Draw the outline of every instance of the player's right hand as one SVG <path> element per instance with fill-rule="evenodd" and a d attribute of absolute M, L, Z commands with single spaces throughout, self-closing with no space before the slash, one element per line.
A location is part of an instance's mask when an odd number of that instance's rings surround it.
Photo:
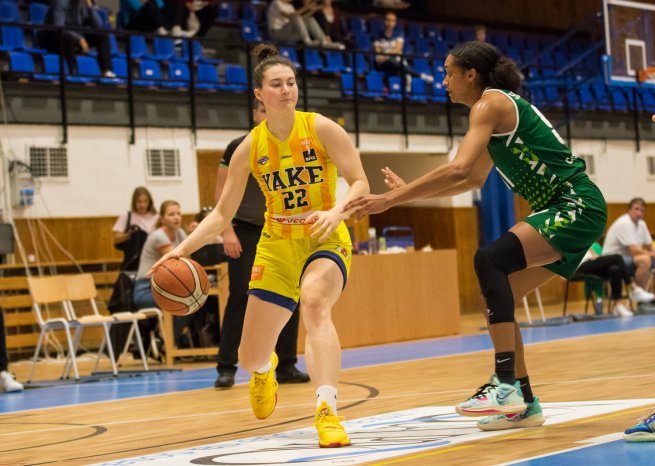
<path fill-rule="evenodd" d="M 390 189 L 396 189 L 405 185 L 406 185 L 406 182 L 388 167 L 386 167 L 381 170 L 385 177 L 384 181 L 386 186 Z"/>
<path fill-rule="evenodd" d="M 146 276 L 150 278 L 154 274 L 158 267 L 162 264 L 167 260 L 173 258 L 179 258 L 184 255 L 182 251 L 179 246 L 165 254 L 150 268 L 146 274 Z"/>
<path fill-rule="evenodd" d="M 236 233 L 232 230 L 225 230 L 223 233 L 223 239 L 224 251 L 227 256 L 233 259 L 238 259 L 243 251 L 242 246 Z"/>

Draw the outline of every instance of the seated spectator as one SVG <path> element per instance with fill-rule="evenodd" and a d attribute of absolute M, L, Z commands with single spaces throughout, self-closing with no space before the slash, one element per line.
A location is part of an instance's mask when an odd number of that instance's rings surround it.
<path fill-rule="evenodd" d="M 156 33 L 164 35 L 168 32 L 163 26 L 164 22 L 163 18 L 164 0 L 120 0 L 119 20 L 122 28 L 128 31 L 135 31 L 147 33 Z"/>
<path fill-rule="evenodd" d="M 267 11 L 268 31 L 270 38 L 275 41 L 281 42 L 294 43 L 301 42 L 309 46 L 321 45 L 326 46 L 330 43 L 316 20 L 312 16 L 320 7 L 315 0 L 306 1 L 303 7 L 296 10 L 290 0 L 273 0 L 270 4 Z"/>
<path fill-rule="evenodd" d="M 391 9 L 406 9 L 410 7 L 411 3 L 400 0 L 373 0 L 373 4 L 372 6 L 380 8 Z"/>
<path fill-rule="evenodd" d="M 353 44 L 353 40 L 342 33 L 340 12 L 332 6 L 332 0 L 323 0 L 321 8 L 314 13 L 314 17 L 330 41 L 335 44 L 348 44 L 349 46 Z"/>
<path fill-rule="evenodd" d="M 603 251 L 603 255 L 620 254 L 623 258 L 629 273 L 634 276 L 634 280 L 639 287 L 644 290 L 648 288 L 649 280 L 655 266 L 655 253 L 648 227 L 643 219 L 645 214 L 646 204 L 643 198 L 634 198 L 629 202 L 628 212 L 617 219 L 609 228 L 606 235 Z M 652 295 L 646 296 L 637 293 L 634 299 L 639 302 L 647 302 L 652 301 Z"/>
<path fill-rule="evenodd" d="M 8 371 L 8 357 L 6 348 L 4 318 L 4 311 L 0 307 L 0 393 L 11 392 L 18 392 L 23 390 L 23 385 L 16 381 L 12 375 Z"/>
<path fill-rule="evenodd" d="M 409 66 L 409 63 L 400 56 L 403 51 L 404 41 L 404 37 L 401 31 L 396 29 L 397 21 L 397 17 L 395 13 L 390 11 L 385 14 L 384 23 L 385 27 L 378 38 L 374 41 L 374 47 L 377 54 L 375 57 L 375 68 L 380 71 L 384 72 L 387 77 L 393 75 L 400 75 L 403 68 L 405 75 L 406 91 L 411 92 L 411 81 L 412 77 L 419 77 L 430 85 L 434 80 L 433 76 L 423 73 L 419 73 Z"/>
<path fill-rule="evenodd" d="M 634 283 L 631 275 L 629 274 L 622 256 L 618 254 L 602 255 L 602 249 L 599 243 L 594 243 L 585 256 L 577 270 L 578 273 L 591 274 L 610 280 L 611 293 L 611 297 L 615 304 L 612 313 L 617 316 L 632 316 L 633 314 L 624 304 L 620 302 L 622 297 L 622 284 L 624 283 L 628 288 L 631 299 L 635 299 L 639 297 L 643 300 L 651 300 L 655 299 L 655 295 L 647 292 Z"/>
<path fill-rule="evenodd" d="M 218 12 L 218 0 L 187 0 L 185 4 L 188 11 L 187 22 L 187 37 L 191 37 L 195 36 L 203 38 L 215 22 Z"/>
<path fill-rule="evenodd" d="M 475 32 L 475 36 L 476 40 L 483 42 L 486 42 L 487 38 L 487 33 L 486 26 L 480 24 L 475 26 L 474 30 Z"/>
<path fill-rule="evenodd" d="M 182 217 L 179 202 L 168 200 L 161 204 L 159 215 L 160 227 L 148 235 L 141 254 L 133 294 L 133 300 L 137 309 L 157 307 L 152 294 L 150 280 L 146 275 L 150 268 L 165 254 L 179 244 L 186 238 L 186 234 L 182 228 Z M 151 333 L 154 333 L 158 321 L 155 317 L 139 321 L 139 325 L 142 337 L 145 352 L 153 345 Z M 153 353 L 158 354 L 158 348 L 152 348 Z"/>
<path fill-rule="evenodd" d="M 78 73 L 76 58 L 77 53 L 88 53 L 92 46 L 97 48 L 99 65 L 104 77 L 115 77 L 111 65 L 111 56 L 109 36 L 105 34 L 64 30 L 61 37 L 59 31 L 40 31 L 37 43 L 51 53 L 63 53 L 70 72 L 74 74 Z M 102 29 L 102 21 L 93 7 L 92 0 L 52 0 L 46 13 L 44 25 L 77 28 L 88 28 L 96 30 Z"/>

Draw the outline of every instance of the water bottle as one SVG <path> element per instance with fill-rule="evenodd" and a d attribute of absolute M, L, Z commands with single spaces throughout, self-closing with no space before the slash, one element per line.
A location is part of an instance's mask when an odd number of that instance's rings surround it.
<path fill-rule="evenodd" d="M 370 227 L 368 230 L 368 249 L 369 254 L 376 254 L 378 251 L 378 243 L 376 233 L 376 231 L 374 227 Z"/>
<path fill-rule="evenodd" d="M 381 252 L 379 253 L 386 251 L 387 247 L 386 242 L 386 238 L 383 236 L 381 236 L 378 240 L 378 252 Z"/>
<path fill-rule="evenodd" d="M 603 302 L 602 298 L 597 298 L 594 303 L 595 316 L 596 315 L 602 315 L 603 313 Z"/>

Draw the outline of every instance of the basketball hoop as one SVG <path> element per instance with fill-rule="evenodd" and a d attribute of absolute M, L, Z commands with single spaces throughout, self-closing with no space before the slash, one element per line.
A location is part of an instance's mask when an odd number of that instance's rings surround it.
<path fill-rule="evenodd" d="M 637 77 L 638 83 L 642 83 L 647 82 L 651 84 L 655 84 L 655 67 L 648 67 L 638 71 Z"/>

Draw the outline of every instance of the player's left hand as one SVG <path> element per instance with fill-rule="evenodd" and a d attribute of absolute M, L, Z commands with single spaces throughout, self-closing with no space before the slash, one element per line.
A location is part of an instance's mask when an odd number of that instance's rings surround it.
<path fill-rule="evenodd" d="M 306 220 L 307 223 L 312 223 L 310 230 L 311 237 L 317 238 L 322 242 L 326 240 L 337 228 L 341 222 L 347 218 L 340 206 L 336 206 L 328 211 L 317 211 L 311 214 Z"/>
<path fill-rule="evenodd" d="M 350 215 L 354 215 L 356 219 L 360 219 L 367 215 L 383 212 L 389 208 L 386 195 L 370 195 L 363 196 L 351 201 L 344 207 L 344 211 Z"/>

